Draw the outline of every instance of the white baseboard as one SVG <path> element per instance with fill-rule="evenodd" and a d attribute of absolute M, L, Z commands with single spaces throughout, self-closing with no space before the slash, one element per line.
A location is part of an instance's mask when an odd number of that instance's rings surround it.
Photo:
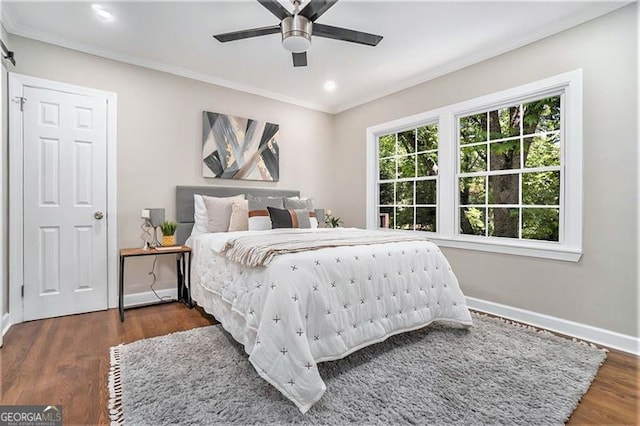
<path fill-rule="evenodd" d="M 493 302 L 466 296 L 467 306 L 471 309 L 513 320 L 590 342 L 607 347 L 636 355 L 640 355 L 640 338 L 630 336 L 600 328 L 538 313 Z"/>
<path fill-rule="evenodd" d="M 127 308 L 145 305 L 157 302 L 159 301 L 158 297 L 151 291 L 137 293 L 124 295 L 124 304 L 125 308 Z M 177 299 L 177 288 L 171 288 L 169 289 L 164 289 L 156 290 L 157 295 L 164 299 Z"/>
<path fill-rule="evenodd" d="M 10 315 L 9 313 L 5 313 L 2 317 L 1 323 L 2 335 L 4 336 L 11 326 L 12 324 L 10 321 Z"/>

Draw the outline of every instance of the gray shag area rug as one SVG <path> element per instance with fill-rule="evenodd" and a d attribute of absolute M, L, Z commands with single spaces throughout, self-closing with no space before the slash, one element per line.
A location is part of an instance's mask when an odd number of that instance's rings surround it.
<path fill-rule="evenodd" d="M 569 418 L 606 358 L 605 350 L 499 319 L 473 314 L 474 327 L 468 330 L 444 325 L 432 325 L 421 330 L 402 334 L 356 352 L 341 360 L 322 363 L 318 367 L 327 387 L 326 393 L 305 415 L 256 373 L 243 349 L 219 326 L 210 326 L 139 341 L 111 348 L 110 396 L 110 414 L 114 422 L 136 425 L 186 424 L 379 424 L 562 424 Z"/>

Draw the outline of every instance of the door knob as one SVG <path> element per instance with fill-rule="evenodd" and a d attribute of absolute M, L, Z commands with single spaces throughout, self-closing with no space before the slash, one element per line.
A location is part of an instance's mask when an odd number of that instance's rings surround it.
<path fill-rule="evenodd" d="M 100 220 L 104 217 L 104 213 L 100 211 L 98 211 L 94 213 L 94 218 L 98 220 Z"/>

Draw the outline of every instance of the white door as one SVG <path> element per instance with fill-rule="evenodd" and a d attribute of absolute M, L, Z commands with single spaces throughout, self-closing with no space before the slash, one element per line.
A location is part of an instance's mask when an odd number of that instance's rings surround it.
<path fill-rule="evenodd" d="M 107 132 L 107 98 L 25 86 L 23 93 L 23 171 L 24 305 L 24 320 L 30 320 L 107 309 Z"/>

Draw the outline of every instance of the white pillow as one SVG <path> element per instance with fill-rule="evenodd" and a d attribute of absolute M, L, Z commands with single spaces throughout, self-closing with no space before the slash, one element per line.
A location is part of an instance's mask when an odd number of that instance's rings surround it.
<path fill-rule="evenodd" d="M 206 208 L 203 200 L 202 196 L 198 194 L 194 194 L 194 225 L 192 229 L 191 235 L 195 235 L 199 234 L 206 233 L 206 228 L 208 220 Z"/>
<path fill-rule="evenodd" d="M 231 206 L 234 201 L 244 200 L 244 196 L 243 194 L 231 197 L 211 197 L 194 194 L 194 224 L 191 235 L 195 235 L 210 232 L 208 229 L 210 225 L 210 218 L 219 215 L 225 218 L 224 221 L 226 224 L 221 232 L 226 232 L 228 225 L 228 219 L 231 214 Z M 205 202 L 203 197 L 224 201 L 224 203 L 219 204 L 221 210 L 217 212 L 208 212 Z"/>

